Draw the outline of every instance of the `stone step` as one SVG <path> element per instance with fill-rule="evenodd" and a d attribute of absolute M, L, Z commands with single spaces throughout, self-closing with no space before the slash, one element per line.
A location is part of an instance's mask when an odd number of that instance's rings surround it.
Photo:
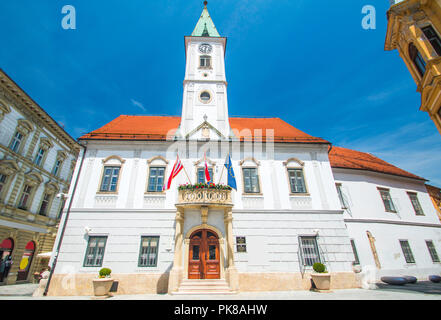
<path fill-rule="evenodd" d="M 181 283 L 177 291 L 170 293 L 176 295 L 195 295 L 218 294 L 236 294 L 236 292 L 233 292 L 229 287 L 227 282 L 223 279 L 184 279 Z"/>
<path fill-rule="evenodd" d="M 175 295 L 230 295 L 237 294 L 237 292 L 231 291 L 215 291 L 211 292 L 203 291 L 177 291 L 170 294 Z"/>

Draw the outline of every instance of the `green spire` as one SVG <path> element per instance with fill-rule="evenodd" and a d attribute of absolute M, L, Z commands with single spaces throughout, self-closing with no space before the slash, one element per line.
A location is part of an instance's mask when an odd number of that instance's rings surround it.
<path fill-rule="evenodd" d="M 191 36 L 213 37 L 220 37 L 220 36 L 208 12 L 207 7 L 207 1 L 204 1 L 204 8 L 202 12 L 201 16 Z"/>

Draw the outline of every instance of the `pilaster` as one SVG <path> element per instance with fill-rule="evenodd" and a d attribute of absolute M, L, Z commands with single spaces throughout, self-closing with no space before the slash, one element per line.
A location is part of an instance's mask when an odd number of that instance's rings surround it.
<path fill-rule="evenodd" d="M 228 266 L 226 270 L 226 279 L 232 291 L 237 291 L 239 283 L 239 278 L 237 270 L 234 264 L 234 247 L 233 232 L 232 223 L 233 219 L 232 212 L 232 208 L 227 208 L 224 214 L 224 220 L 226 233 L 227 247 L 227 264 Z"/>
<path fill-rule="evenodd" d="M 175 238 L 174 257 L 173 266 L 170 272 L 168 288 L 169 293 L 177 291 L 183 276 L 182 257 L 183 236 L 184 214 L 184 209 L 178 208 L 175 219 Z"/>

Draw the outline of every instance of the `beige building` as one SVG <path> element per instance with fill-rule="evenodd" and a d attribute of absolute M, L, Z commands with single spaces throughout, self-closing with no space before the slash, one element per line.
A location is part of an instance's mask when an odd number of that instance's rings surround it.
<path fill-rule="evenodd" d="M 441 133 L 441 38 L 440 34 L 441 30 L 441 0 L 391 0 L 392 5 L 387 15 L 388 19 L 388 24 L 385 45 L 385 50 L 389 51 L 397 49 L 401 57 L 405 63 L 417 85 L 417 91 L 421 93 L 421 103 L 420 110 L 427 112 Z"/>
<path fill-rule="evenodd" d="M 48 265 L 48 257 L 42 257 L 41 253 L 47 253 L 52 251 L 61 211 L 64 205 L 64 197 L 63 193 L 67 193 L 73 171 L 80 148 L 79 144 L 53 119 L 14 82 L 4 71 L 0 69 L 0 259 L 0 284 L 10 284 L 31 281 L 35 272 L 39 272 Z"/>

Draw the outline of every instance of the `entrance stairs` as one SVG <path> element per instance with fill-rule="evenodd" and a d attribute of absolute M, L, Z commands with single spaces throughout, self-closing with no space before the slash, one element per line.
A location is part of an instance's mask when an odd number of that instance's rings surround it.
<path fill-rule="evenodd" d="M 177 291 L 170 293 L 173 295 L 205 295 L 210 294 L 217 295 L 232 294 L 236 294 L 237 292 L 231 290 L 226 280 L 222 279 L 183 279 Z"/>

